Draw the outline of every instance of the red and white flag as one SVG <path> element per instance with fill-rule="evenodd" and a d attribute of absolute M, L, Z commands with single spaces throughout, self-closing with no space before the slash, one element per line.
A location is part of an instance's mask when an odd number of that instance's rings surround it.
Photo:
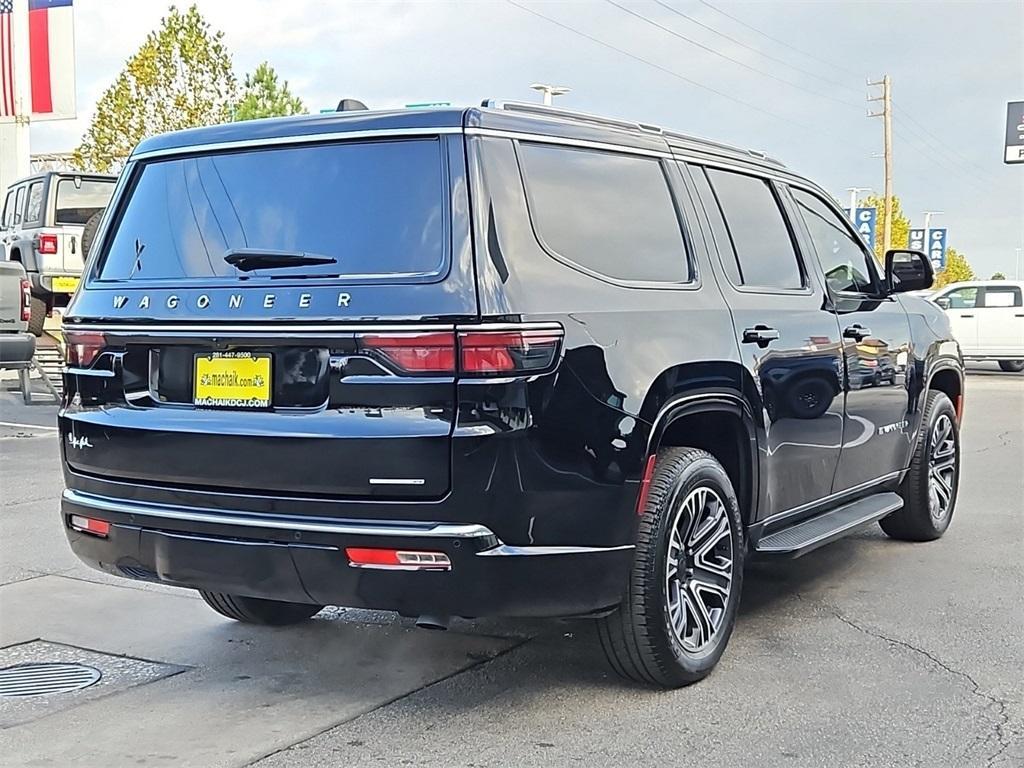
<path fill-rule="evenodd" d="M 75 73 L 73 0 L 0 0 L 0 118 L 29 113 L 36 120 L 75 117 Z M 27 5 L 27 30 L 23 19 Z"/>

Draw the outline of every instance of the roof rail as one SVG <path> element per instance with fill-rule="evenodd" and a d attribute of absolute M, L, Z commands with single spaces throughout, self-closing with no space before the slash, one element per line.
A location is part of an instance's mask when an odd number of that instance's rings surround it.
<path fill-rule="evenodd" d="M 488 108 L 512 111 L 517 111 L 559 117 L 611 127 L 634 129 L 638 129 L 649 133 L 662 134 L 663 130 L 660 126 L 634 121 L 606 117 L 584 112 L 572 110 L 531 102 L 510 101 L 491 99 L 482 101 L 482 107 Z"/>

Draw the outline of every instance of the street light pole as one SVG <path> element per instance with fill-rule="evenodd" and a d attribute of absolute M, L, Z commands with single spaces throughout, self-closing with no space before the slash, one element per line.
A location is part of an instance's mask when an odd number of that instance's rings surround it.
<path fill-rule="evenodd" d="M 850 198 L 849 215 L 852 222 L 856 223 L 857 196 L 862 192 L 869 192 L 873 188 L 851 187 L 846 189 L 850 194 Z"/>
<path fill-rule="evenodd" d="M 553 97 L 563 95 L 571 91 L 570 87 L 553 85 L 542 83 L 534 83 L 530 85 L 531 89 L 536 90 L 542 93 L 543 103 L 546 106 L 551 106 L 553 102 Z"/>

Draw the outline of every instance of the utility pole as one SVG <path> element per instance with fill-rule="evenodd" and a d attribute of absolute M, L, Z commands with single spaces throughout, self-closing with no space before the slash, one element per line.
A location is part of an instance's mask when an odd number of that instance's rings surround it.
<path fill-rule="evenodd" d="M 884 126 L 884 212 L 885 218 L 883 232 L 883 253 L 891 249 L 892 237 L 892 177 L 893 173 L 892 130 L 892 113 L 891 78 L 886 74 L 881 81 L 867 81 L 868 86 L 882 86 L 882 92 L 880 96 L 868 96 L 868 102 L 874 102 L 881 101 L 883 106 L 882 112 L 876 113 L 868 112 L 868 117 L 882 117 Z"/>
<path fill-rule="evenodd" d="M 546 106 L 551 106 L 553 102 L 553 97 L 563 95 L 571 91 L 571 89 L 565 86 L 560 86 L 541 83 L 534 83 L 530 85 L 531 89 L 541 92 L 543 96 L 543 104 Z"/>
<path fill-rule="evenodd" d="M 856 225 L 857 221 L 856 219 L 857 201 L 858 195 L 862 192 L 868 192 L 873 189 L 869 187 L 851 187 L 846 189 L 850 194 L 849 216 L 852 222 Z"/>

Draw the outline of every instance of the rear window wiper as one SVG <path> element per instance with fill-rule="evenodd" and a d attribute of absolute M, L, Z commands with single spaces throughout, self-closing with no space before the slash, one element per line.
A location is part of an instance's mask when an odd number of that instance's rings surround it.
<path fill-rule="evenodd" d="M 256 249 L 232 249 L 224 257 L 224 261 L 242 271 L 251 271 L 259 269 L 269 269 L 302 266 L 332 264 L 337 263 L 337 259 L 329 256 L 299 252 L 279 251 Z"/>

